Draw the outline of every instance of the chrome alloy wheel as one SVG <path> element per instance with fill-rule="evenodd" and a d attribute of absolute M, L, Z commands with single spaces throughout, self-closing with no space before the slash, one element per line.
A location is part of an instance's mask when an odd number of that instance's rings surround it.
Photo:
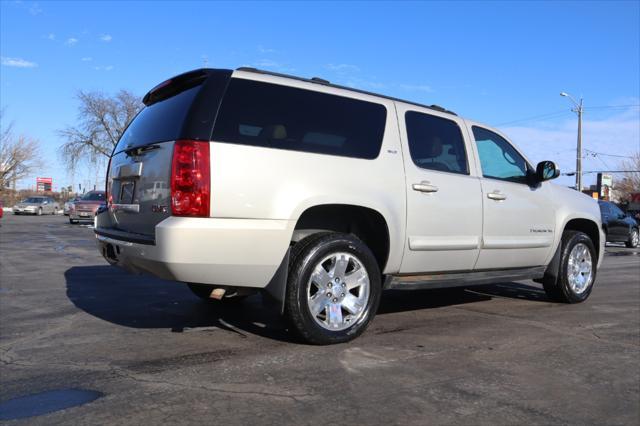
<path fill-rule="evenodd" d="M 363 316 L 370 297 L 370 282 L 368 273 L 362 262 L 351 253 L 339 252 L 327 256 L 317 263 L 307 284 L 307 302 L 309 310 L 316 323 L 329 331 L 342 331 L 355 323 Z"/>
<path fill-rule="evenodd" d="M 593 277 L 592 255 L 589 249 L 584 243 L 579 243 L 574 246 L 569 255 L 567 271 L 567 279 L 572 290 L 577 294 L 581 294 L 588 288 L 592 281 Z"/>
<path fill-rule="evenodd" d="M 631 246 L 635 248 L 636 247 L 638 247 L 639 242 L 639 238 L 640 238 L 637 230 L 633 230 L 631 236 Z"/>

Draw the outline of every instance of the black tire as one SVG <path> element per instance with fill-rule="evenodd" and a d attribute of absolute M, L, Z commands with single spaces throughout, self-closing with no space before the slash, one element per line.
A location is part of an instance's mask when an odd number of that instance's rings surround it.
<path fill-rule="evenodd" d="M 42 213 L 42 208 L 39 208 L 36 214 L 38 215 L 36 216 L 41 216 L 43 212 Z"/>
<path fill-rule="evenodd" d="M 543 282 L 543 286 L 547 295 L 551 300 L 564 303 L 577 303 L 584 302 L 589 296 L 593 288 L 596 277 L 598 259 L 594 245 L 590 238 L 584 233 L 578 231 L 568 230 L 563 233 L 561 242 L 560 265 L 557 278 L 545 275 Z M 586 288 L 582 292 L 578 293 L 571 288 L 568 277 L 569 273 L 569 257 L 574 247 L 579 244 L 584 244 L 587 248 L 591 257 L 591 279 Z"/>
<path fill-rule="evenodd" d="M 192 283 L 187 283 L 188 286 L 192 293 L 201 299 L 209 303 L 214 304 L 223 304 L 237 303 L 241 302 L 249 296 L 241 295 L 225 296 L 221 299 L 210 298 L 210 294 L 216 287 L 212 285 Z"/>
<path fill-rule="evenodd" d="M 639 244 L 639 232 L 638 228 L 633 228 L 629 236 L 629 239 L 625 243 L 626 247 L 631 248 L 637 248 Z"/>
<path fill-rule="evenodd" d="M 368 247 L 360 240 L 353 235 L 337 233 L 318 233 L 305 238 L 293 246 L 291 253 L 286 293 L 285 314 L 295 332 L 307 343 L 323 345 L 347 342 L 354 339 L 364 332 L 368 325 L 375 315 L 379 306 L 382 289 L 380 270 L 376 258 Z M 317 323 L 310 311 L 307 293 L 311 275 L 315 267 L 325 258 L 333 253 L 341 252 L 351 254 L 358 260 L 369 276 L 369 297 L 363 310 L 353 324 L 342 330 L 330 330 Z"/>

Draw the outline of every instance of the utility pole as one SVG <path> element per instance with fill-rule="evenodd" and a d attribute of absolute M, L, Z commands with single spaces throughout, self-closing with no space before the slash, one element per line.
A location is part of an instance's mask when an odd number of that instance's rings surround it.
<path fill-rule="evenodd" d="M 572 96 L 565 92 L 561 92 L 560 95 L 564 97 L 568 97 L 572 101 L 574 105 L 573 112 L 577 113 L 578 117 L 578 130 L 577 139 L 576 162 L 576 190 L 582 192 L 582 124 L 583 104 L 583 100 L 581 97 L 579 102 L 576 102 Z"/>

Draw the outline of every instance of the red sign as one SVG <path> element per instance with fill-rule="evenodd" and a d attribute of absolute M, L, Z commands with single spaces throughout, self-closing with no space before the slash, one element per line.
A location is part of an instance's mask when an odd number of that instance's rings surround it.
<path fill-rule="evenodd" d="M 52 191 L 52 178 L 46 177 L 37 177 L 36 180 L 37 184 L 35 189 L 39 192 L 47 192 Z"/>

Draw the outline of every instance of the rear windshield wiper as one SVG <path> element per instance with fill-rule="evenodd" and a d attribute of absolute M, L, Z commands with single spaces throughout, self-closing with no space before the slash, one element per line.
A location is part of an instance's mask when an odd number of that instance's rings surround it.
<path fill-rule="evenodd" d="M 151 145 L 147 145 L 139 147 L 135 147 L 124 150 L 124 151 L 127 156 L 139 156 L 148 151 L 154 150 L 160 148 L 160 145 L 154 144 L 149 144 Z"/>

